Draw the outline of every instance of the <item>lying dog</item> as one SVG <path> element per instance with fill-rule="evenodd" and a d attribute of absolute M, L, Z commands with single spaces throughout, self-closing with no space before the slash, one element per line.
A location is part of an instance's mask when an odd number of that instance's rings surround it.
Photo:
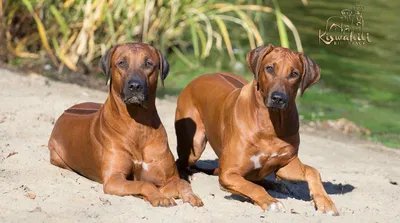
<path fill-rule="evenodd" d="M 52 164 L 78 173 L 90 179 L 104 184 L 104 193 L 122 196 L 129 195 L 134 195 L 142 197 L 154 206 L 167 206 L 176 205 L 174 198 L 182 198 L 184 202 L 189 202 L 193 206 L 203 206 L 202 202 L 193 192 L 188 182 L 180 179 L 173 157 L 168 145 L 167 135 L 156 110 L 155 103 L 158 73 L 163 83 L 169 71 L 169 65 L 161 53 L 149 45 L 138 43 L 129 43 L 112 47 L 101 60 L 101 67 L 107 78 L 111 78 L 108 98 L 104 104 L 86 103 L 75 105 L 64 112 L 58 120 L 55 125 L 49 141 L 50 159 Z"/>
<path fill-rule="evenodd" d="M 203 75 L 194 80 L 183 90 L 178 99 L 175 121 L 175 126 L 178 144 L 177 149 L 179 157 L 177 161 L 178 168 L 183 170 L 194 165 L 203 152 L 208 141 L 219 158 L 219 181 L 223 188 L 234 194 L 238 194 L 251 199 L 263 209 L 282 211 L 284 206 L 277 200 L 269 195 L 264 188 L 254 183 L 273 173 L 280 179 L 300 181 L 307 181 L 317 210 L 334 215 L 338 214 L 336 207 L 324 189 L 320 176 L 317 170 L 302 163 L 297 156 L 300 139 L 298 114 L 295 102 L 298 88 L 302 95 L 306 89 L 317 82 L 320 77 L 320 69 L 316 63 L 301 53 L 296 53 L 284 48 L 269 46 L 255 48 L 247 56 L 247 62 L 249 67 L 254 74 L 254 80 L 249 83 L 243 78 L 234 74 L 222 73 Z"/>

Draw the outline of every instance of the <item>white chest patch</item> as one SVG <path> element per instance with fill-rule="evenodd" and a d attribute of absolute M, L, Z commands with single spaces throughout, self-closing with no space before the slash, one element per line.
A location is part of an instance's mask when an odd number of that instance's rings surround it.
<path fill-rule="evenodd" d="M 287 152 L 279 154 L 275 153 L 273 153 L 269 156 L 272 158 L 276 157 L 280 157 L 284 156 L 288 154 Z"/>
<path fill-rule="evenodd" d="M 250 159 L 254 164 L 254 169 L 258 169 L 261 168 L 260 159 L 263 155 L 264 156 L 266 155 L 262 153 L 258 155 L 253 155 Z"/>
<path fill-rule="evenodd" d="M 272 153 L 271 155 L 267 155 L 263 153 L 259 153 L 261 154 L 251 156 L 250 159 L 253 163 L 254 165 L 254 169 L 258 169 L 262 167 L 260 162 L 260 158 L 263 157 L 269 157 L 271 158 L 280 157 L 284 156 L 288 154 L 287 152 L 279 154 L 277 153 Z"/>
<path fill-rule="evenodd" d="M 286 152 L 278 155 L 279 157 L 284 156 L 288 154 L 288 152 Z"/>
<path fill-rule="evenodd" d="M 146 171 L 150 170 L 149 169 L 149 164 L 141 161 L 134 160 L 134 162 L 133 160 L 134 164 L 139 165 L 141 165 L 142 169 Z"/>
<path fill-rule="evenodd" d="M 149 164 L 144 162 L 142 162 L 142 168 L 146 171 L 150 170 L 149 169 Z"/>

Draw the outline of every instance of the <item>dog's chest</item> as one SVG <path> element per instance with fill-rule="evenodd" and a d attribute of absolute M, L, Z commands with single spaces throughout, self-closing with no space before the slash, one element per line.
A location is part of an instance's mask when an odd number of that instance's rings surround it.
<path fill-rule="evenodd" d="M 151 162 L 147 162 L 143 161 L 133 160 L 133 164 L 134 164 L 133 168 L 133 172 L 134 180 L 145 181 L 151 182 L 155 184 L 160 184 L 159 180 L 153 172 L 155 167 L 154 166 Z"/>
<path fill-rule="evenodd" d="M 253 154 L 249 157 L 249 162 L 251 169 L 250 173 L 257 178 L 262 178 L 270 174 L 280 168 L 284 166 L 297 155 L 297 149 L 292 147 L 283 147 L 285 148 L 271 149 L 262 149 L 258 150 Z"/>
<path fill-rule="evenodd" d="M 164 173 L 169 172 L 165 169 L 169 167 L 168 166 L 166 167 L 160 159 L 146 159 L 146 157 L 142 157 L 141 159 L 134 159 L 132 160 L 133 164 L 133 169 L 132 169 L 134 180 L 150 182 L 158 186 L 164 185 L 167 179 L 167 175 Z"/>
<path fill-rule="evenodd" d="M 286 152 L 282 152 L 278 153 L 274 152 L 269 154 L 263 153 L 259 153 L 250 157 L 250 160 L 254 166 L 253 169 L 260 169 L 266 166 L 280 166 L 280 164 L 285 163 L 292 158 L 293 158 L 294 154 L 288 151 Z"/>
<path fill-rule="evenodd" d="M 143 161 L 133 160 L 134 167 L 133 172 L 148 171 L 149 171 L 150 167 L 150 163 L 147 163 Z"/>

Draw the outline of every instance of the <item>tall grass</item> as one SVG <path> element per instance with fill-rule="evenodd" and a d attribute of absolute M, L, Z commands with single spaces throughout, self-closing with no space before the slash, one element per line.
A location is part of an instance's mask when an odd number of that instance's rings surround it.
<path fill-rule="evenodd" d="M 181 49 L 193 48 L 193 53 L 197 59 L 201 61 L 210 56 L 210 52 L 214 48 L 221 52 L 226 51 L 232 61 L 236 60 L 232 42 L 235 37 L 231 35 L 231 29 L 242 29 L 247 36 L 248 43 L 251 48 L 264 44 L 263 38 L 253 19 L 255 13 L 275 13 L 282 46 L 288 46 L 288 40 L 285 25 L 290 29 L 296 41 L 297 50 L 302 51 L 301 41 L 296 29 L 292 23 L 279 9 L 278 2 L 274 1 L 274 8 L 266 6 L 253 4 L 249 5 L 213 0 L 86 0 L 67 0 L 63 2 L 54 0 L 5 0 L 5 18 L 7 25 L 6 35 L 8 51 L 17 57 L 40 58 L 43 50 L 55 66 L 59 68 L 66 66 L 73 71 L 77 71 L 81 65 L 90 69 L 92 62 L 100 57 L 108 47 L 114 44 L 130 41 L 138 41 L 150 43 L 164 51 L 168 49 L 173 51 L 178 57 L 190 67 L 195 66 L 193 61 L 189 61 Z M 23 28 L 27 26 L 36 28 Z"/>

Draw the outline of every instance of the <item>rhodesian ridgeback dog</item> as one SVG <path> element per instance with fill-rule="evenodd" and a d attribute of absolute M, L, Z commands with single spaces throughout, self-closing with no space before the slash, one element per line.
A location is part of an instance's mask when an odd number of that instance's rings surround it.
<path fill-rule="evenodd" d="M 84 103 L 76 105 L 66 110 L 57 121 L 55 125 L 49 141 L 50 159 L 52 164 L 78 173 L 90 179 L 103 184 L 105 193 L 120 196 L 132 195 L 142 197 L 154 206 L 169 206 L 176 205 L 174 198 L 180 198 L 194 206 L 203 206 L 202 201 L 192 191 L 190 184 L 179 177 L 174 158 L 168 144 L 167 135 L 156 109 L 155 104 L 158 74 L 160 75 L 163 83 L 169 71 L 169 66 L 166 60 L 159 51 L 148 45 L 140 43 L 128 43 L 112 47 L 101 59 L 101 67 L 107 78 L 111 78 L 108 98 L 104 104 L 90 103 Z"/>
<path fill-rule="evenodd" d="M 200 157 L 208 141 L 219 158 L 219 168 L 214 172 L 219 174 L 219 181 L 222 188 L 228 191 L 248 198 L 265 210 L 283 211 L 284 207 L 278 200 L 270 196 L 264 188 L 254 183 L 273 173 L 280 179 L 308 182 L 309 188 L 317 210 L 332 215 L 337 215 L 338 211 L 323 187 L 319 172 L 315 169 L 302 163 L 298 157 L 299 139 L 299 122 L 295 99 L 299 88 L 302 95 L 306 89 L 317 82 L 320 77 L 320 69 L 316 63 L 302 53 L 293 52 L 288 49 L 270 45 L 257 48 L 248 53 L 246 60 L 248 65 L 254 76 L 254 80 L 248 83 L 243 77 L 228 73 L 219 73 L 200 76 L 194 80 L 183 90 L 178 99 L 176 111 L 175 124 L 178 145 L 177 150 L 179 157 L 177 161 L 178 168 L 185 171 L 189 167 L 194 167 L 195 163 Z"/>

